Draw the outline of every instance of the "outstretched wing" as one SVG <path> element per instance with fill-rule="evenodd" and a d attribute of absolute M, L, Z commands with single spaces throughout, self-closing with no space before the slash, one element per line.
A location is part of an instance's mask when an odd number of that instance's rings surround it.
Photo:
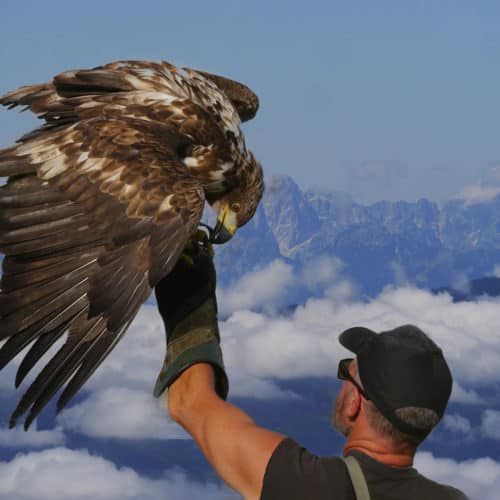
<path fill-rule="evenodd" d="M 111 104 L 109 112 L 103 111 L 71 119 L 74 123 L 51 123 L 25 138 L 21 145 L 0 151 L 0 176 L 9 176 L 8 183 L 0 188 L 0 252 L 5 254 L 0 285 L 0 339 L 7 339 L 0 350 L 0 369 L 28 345 L 33 343 L 19 367 L 16 378 L 16 387 L 43 354 L 67 331 L 66 341 L 28 388 L 11 417 L 10 426 L 15 425 L 16 419 L 29 410 L 25 423 L 26 429 L 60 387 L 67 383 L 58 402 L 58 412 L 81 387 L 119 340 L 156 283 L 173 267 L 187 240 L 197 227 L 204 205 L 204 191 L 198 179 L 190 173 L 183 161 L 184 151 L 193 149 L 193 136 L 179 127 L 179 121 L 166 121 L 165 126 L 153 119 L 114 115 Z M 189 129 L 184 115 L 182 123 Z"/>
<path fill-rule="evenodd" d="M 56 76 L 52 82 L 22 87 L 0 97 L 0 104 L 9 107 L 23 106 L 37 114 L 53 126 L 56 121 L 58 125 L 75 119 L 74 101 L 67 98 L 78 97 L 90 97 L 89 101 L 95 100 L 96 96 L 116 96 L 117 94 L 144 93 L 163 94 L 163 98 L 168 96 L 189 102 L 211 113 L 211 117 L 224 132 L 229 134 L 225 136 L 240 150 L 244 148 L 244 139 L 240 129 L 240 122 L 251 119 L 258 110 L 258 98 L 248 87 L 238 82 L 216 75 L 188 68 L 178 68 L 165 61 L 160 63 L 141 61 L 117 61 L 91 69 L 67 71 Z"/>

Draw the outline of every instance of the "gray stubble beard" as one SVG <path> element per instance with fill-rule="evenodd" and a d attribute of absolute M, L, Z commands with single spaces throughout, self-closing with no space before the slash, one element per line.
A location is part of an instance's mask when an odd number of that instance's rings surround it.
<path fill-rule="evenodd" d="M 332 420 L 332 424 L 334 429 L 341 434 L 347 438 L 350 432 L 351 426 L 346 422 L 342 422 L 342 415 L 344 407 L 343 400 L 338 397 L 335 404 L 334 414 Z"/>

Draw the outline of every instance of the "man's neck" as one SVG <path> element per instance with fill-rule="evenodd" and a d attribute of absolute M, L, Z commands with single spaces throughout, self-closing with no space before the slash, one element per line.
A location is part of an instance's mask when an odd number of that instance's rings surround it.
<path fill-rule="evenodd" d="M 394 450 L 385 443 L 377 440 L 349 436 L 349 437 L 344 447 L 343 456 L 347 455 L 350 451 L 355 450 L 359 451 L 369 456 L 382 464 L 394 467 L 410 467 L 413 463 L 414 452 L 407 450 Z"/>

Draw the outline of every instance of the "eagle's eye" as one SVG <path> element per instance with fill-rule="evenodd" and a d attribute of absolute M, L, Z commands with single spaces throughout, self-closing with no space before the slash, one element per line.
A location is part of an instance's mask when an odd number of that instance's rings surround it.
<path fill-rule="evenodd" d="M 231 206 L 231 210 L 236 213 L 238 213 L 240 210 L 240 204 L 238 203 L 233 203 Z"/>

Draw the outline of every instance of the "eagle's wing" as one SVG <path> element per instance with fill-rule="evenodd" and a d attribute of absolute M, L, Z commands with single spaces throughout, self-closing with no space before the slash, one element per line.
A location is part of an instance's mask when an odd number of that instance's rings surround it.
<path fill-rule="evenodd" d="M 86 381 L 119 340 L 156 283 L 171 270 L 188 239 L 198 225 L 204 205 L 204 192 L 199 180 L 193 176 L 182 160 L 187 151 L 195 155 L 191 131 L 195 129 L 211 142 L 214 126 L 202 116 L 202 110 L 188 102 L 179 102 L 179 106 L 158 112 L 164 122 L 113 113 L 113 104 L 96 116 L 78 116 L 78 121 L 68 124 L 48 123 L 17 146 L 0 151 L 0 176 L 10 176 L 8 183 L 0 188 L 0 250 L 5 256 L 0 284 L 0 338 L 7 339 L 0 351 L 0 368 L 4 366 L 26 346 L 34 341 L 18 369 L 16 387 L 46 351 L 68 330 L 66 341 L 28 388 L 11 417 L 11 427 L 25 411 L 30 410 L 25 422 L 26 429 L 52 397 L 71 377 L 58 402 L 58 412 Z M 93 107 L 82 101 L 82 110 Z M 177 119 L 169 122 L 169 113 Z M 201 154 L 208 154 L 202 146 Z"/>
<path fill-rule="evenodd" d="M 225 132 L 230 132 L 232 139 L 238 142 L 240 149 L 244 140 L 239 126 L 241 121 L 249 120 L 256 114 L 259 104 L 257 96 L 246 86 L 238 82 L 216 75 L 187 68 L 178 68 L 165 61 L 158 63 L 142 61 L 116 61 L 96 68 L 85 70 L 70 70 L 56 76 L 52 82 L 22 87 L 0 97 L 0 104 L 10 108 L 21 106 L 32 111 L 52 124 L 55 117 L 60 125 L 75 118 L 73 102 L 67 98 L 87 96 L 114 96 L 121 93 L 141 92 L 160 93 L 189 101 L 212 113 L 212 117 Z"/>

